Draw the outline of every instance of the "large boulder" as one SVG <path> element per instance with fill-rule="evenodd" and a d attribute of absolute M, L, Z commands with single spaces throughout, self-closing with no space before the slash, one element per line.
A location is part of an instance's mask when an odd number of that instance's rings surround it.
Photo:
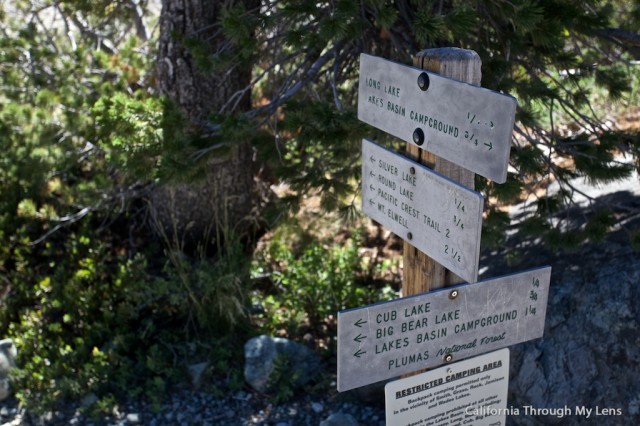
<path fill-rule="evenodd" d="M 17 356 L 17 349 L 12 340 L 10 339 L 0 340 L 0 401 L 5 400 L 11 393 L 10 385 L 8 376 L 11 369 L 16 365 L 15 361 Z"/>
<path fill-rule="evenodd" d="M 595 422 L 601 425 L 640 424 L 640 383 L 638 379 L 640 359 L 640 254 L 627 244 L 610 240 L 605 243 L 588 245 L 581 250 L 579 255 L 557 255 L 541 249 L 527 252 L 528 263 L 519 266 L 518 270 L 531 266 L 549 264 L 553 266 L 545 327 L 544 338 L 511 347 L 510 386 L 509 406 L 520 409 L 519 415 L 510 417 L 510 423 L 521 425 L 561 424 L 574 425 Z M 493 270 L 490 275 L 507 272 Z M 549 414 L 544 415 L 542 409 L 550 409 Z"/>
<path fill-rule="evenodd" d="M 287 339 L 263 335 L 250 339 L 245 345 L 245 364 L 244 373 L 245 379 L 250 386 L 261 393 L 269 390 L 269 386 L 278 358 L 287 363 L 289 370 L 287 374 L 291 377 L 297 374 L 296 386 L 302 386 L 311 380 L 320 370 L 320 359 L 317 354 L 307 347 L 303 345 Z"/>

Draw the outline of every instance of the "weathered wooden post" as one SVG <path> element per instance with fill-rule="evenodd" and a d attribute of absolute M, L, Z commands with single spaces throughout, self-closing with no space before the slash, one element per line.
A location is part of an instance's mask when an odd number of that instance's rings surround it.
<path fill-rule="evenodd" d="M 464 281 L 406 241 L 403 244 L 403 276 L 402 293 L 403 297 L 419 294 L 451 284 Z M 456 48 L 438 48 L 423 50 L 414 56 L 414 66 L 437 73 L 443 76 L 478 86 L 481 81 L 481 60 L 475 51 Z M 415 144 L 407 143 L 407 155 L 414 160 L 433 169 L 470 189 L 474 189 L 474 173 L 440 157 L 421 149 Z"/>

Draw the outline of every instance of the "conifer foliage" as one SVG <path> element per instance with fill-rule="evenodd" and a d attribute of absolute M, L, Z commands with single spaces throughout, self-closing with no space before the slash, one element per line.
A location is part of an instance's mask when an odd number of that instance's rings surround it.
<path fill-rule="evenodd" d="M 300 193 L 320 187 L 326 208 L 349 207 L 351 187 L 344 183 L 358 181 L 359 139 L 365 134 L 385 138 L 355 119 L 359 53 L 365 52 L 409 64 L 414 53 L 426 48 L 453 46 L 477 50 L 483 62 L 482 86 L 516 96 L 519 102 L 508 181 L 500 186 L 479 178 L 477 185 L 489 199 L 486 242 L 500 243 L 508 218 L 496 206 L 528 199 L 535 204 L 531 214 L 525 215 L 522 228 L 536 236 L 547 235 L 549 243 L 568 242 L 567 247 L 584 238 L 596 238 L 601 234 L 589 230 L 610 228 L 622 215 L 628 215 L 630 206 L 612 206 L 587 197 L 587 206 L 598 212 L 580 217 L 558 216 L 582 196 L 576 178 L 584 178 L 593 185 L 604 185 L 631 177 L 638 169 L 638 133 L 619 131 L 611 121 L 610 104 L 617 101 L 630 106 L 637 102 L 638 70 L 629 64 L 637 48 L 637 19 L 639 4 L 626 2 L 530 0 L 503 1 L 392 1 L 377 0 L 321 2 L 300 0 L 266 2 L 258 9 L 231 8 L 220 24 L 232 43 L 254 48 L 255 71 L 251 89 L 255 98 L 255 108 L 242 116 L 243 124 L 265 131 L 271 136 L 255 142 L 262 154 L 272 154 L 269 164 Z M 227 69 L 236 59 L 221 53 L 212 60 Z M 209 136 L 215 137 L 224 131 L 215 120 L 208 125 Z M 256 39 L 247 44 L 241 35 L 253 33 Z M 569 231 L 575 238 L 565 239 L 557 237 Z"/>

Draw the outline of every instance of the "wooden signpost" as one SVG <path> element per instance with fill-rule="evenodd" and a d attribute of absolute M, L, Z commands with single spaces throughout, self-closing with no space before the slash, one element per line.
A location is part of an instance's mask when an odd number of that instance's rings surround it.
<path fill-rule="evenodd" d="M 363 211 L 404 239 L 402 298 L 394 301 L 338 312 L 338 390 L 343 391 L 401 375 L 444 364 L 451 365 L 450 370 L 433 372 L 433 376 L 412 376 L 393 383 L 387 396 L 387 424 L 439 424 L 443 422 L 438 416 L 451 416 L 479 424 L 496 424 L 491 418 L 465 416 L 455 407 L 439 407 L 437 397 L 430 395 L 427 404 L 402 405 L 402 389 L 419 389 L 426 382 L 433 386 L 452 377 L 450 371 L 459 370 L 461 375 L 480 368 L 471 364 L 485 361 L 481 357 L 455 364 L 449 363 L 543 336 L 551 267 L 546 267 L 498 278 L 477 282 L 483 197 L 474 191 L 474 172 L 502 184 L 506 178 L 516 104 L 515 98 L 478 87 L 481 79 L 480 60 L 476 52 L 454 48 L 424 50 L 414 57 L 414 68 L 365 54 L 361 55 L 358 112 L 361 120 L 408 142 L 406 158 L 367 140 L 363 140 Z M 506 404 L 505 387 L 508 381 L 508 354 L 502 351 L 482 356 L 494 359 L 486 364 L 495 367 L 495 382 L 502 381 L 500 391 L 491 388 L 492 396 L 482 392 L 485 384 L 495 383 L 490 373 L 477 378 L 486 381 L 481 387 L 465 381 L 465 406 L 486 407 Z M 428 417 L 418 408 L 424 406 L 433 410 Z M 463 281 L 470 283 L 443 289 Z M 446 393 L 450 388 L 444 387 L 439 391 Z"/>
<path fill-rule="evenodd" d="M 427 255 L 405 241 L 403 247 L 403 297 L 421 293 L 450 284 L 460 283 L 462 279 Z M 479 56 L 474 51 L 452 48 L 445 49 L 431 49 L 420 52 L 414 57 L 414 66 L 472 85 L 479 86 L 481 79 L 481 62 Z M 407 143 L 407 155 L 416 161 L 427 166 L 470 189 L 474 189 L 474 173 L 447 160 L 421 149 L 416 144 Z"/>

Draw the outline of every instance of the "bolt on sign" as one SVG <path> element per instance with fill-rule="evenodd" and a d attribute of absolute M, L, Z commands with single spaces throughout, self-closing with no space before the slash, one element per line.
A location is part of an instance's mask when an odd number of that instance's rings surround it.
<path fill-rule="evenodd" d="M 443 77 L 437 74 L 365 54 L 360 55 L 360 75 L 358 97 L 358 119 L 403 140 L 409 142 L 476 173 L 500 183 L 505 182 L 517 101 L 513 97 L 476 86 Z"/>
<path fill-rule="evenodd" d="M 484 353 L 543 336 L 551 267 L 544 267 L 471 284 L 464 284 L 387 302 L 338 312 L 338 391 L 345 391 L 426 368 L 430 368 Z"/>
<path fill-rule="evenodd" d="M 362 142 L 363 167 L 362 174 L 362 210 L 369 216 L 468 282 L 477 281 L 482 222 L 483 198 L 481 194 L 471 190 L 443 176 L 424 166 L 365 139 Z"/>
<path fill-rule="evenodd" d="M 496 351 L 423 373 L 388 383 L 385 387 L 385 400 L 386 422 L 387 426 L 402 425 L 413 425 L 430 426 L 447 424 L 485 426 L 504 425 L 506 419 L 509 372 L 509 348 Z"/>

